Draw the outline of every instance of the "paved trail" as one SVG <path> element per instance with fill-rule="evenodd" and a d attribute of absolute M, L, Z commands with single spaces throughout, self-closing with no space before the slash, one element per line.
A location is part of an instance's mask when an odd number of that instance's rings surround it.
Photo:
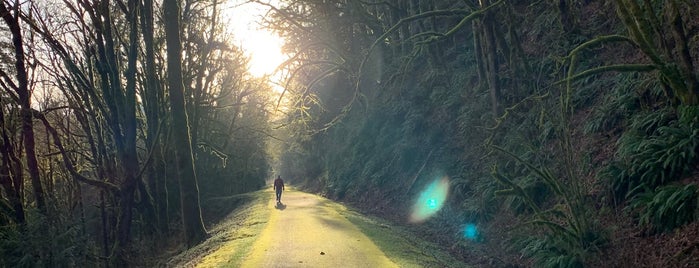
<path fill-rule="evenodd" d="M 292 190 L 283 192 L 282 201 L 284 205 L 278 206 L 271 195 L 268 209 L 273 210 L 269 222 L 254 244 L 251 252 L 244 260 L 242 267 L 394 267 L 399 267 L 389 260 L 383 252 L 366 236 L 354 225 L 336 211 L 341 208 L 327 200 L 317 196 Z"/>

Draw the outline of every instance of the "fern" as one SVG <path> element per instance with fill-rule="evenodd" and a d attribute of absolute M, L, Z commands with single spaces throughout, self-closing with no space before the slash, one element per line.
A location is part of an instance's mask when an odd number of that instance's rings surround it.
<path fill-rule="evenodd" d="M 536 267 L 556 268 L 559 267 L 584 267 L 583 262 L 585 257 L 583 252 L 580 252 L 570 248 L 565 244 L 561 243 L 559 239 L 550 235 L 545 235 L 544 237 L 530 236 L 516 239 L 513 241 L 515 246 L 519 248 L 523 256 L 536 260 Z"/>
<path fill-rule="evenodd" d="M 617 159 L 602 173 L 610 179 L 614 197 L 620 200 L 631 198 L 638 193 L 642 192 L 643 188 L 654 189 L 659 186 L 678 180 L 687 175 L 699 159 L 697 152 L 699 148 L 699 107 L 695 106 L 679 106 L 676 112 L 670 109 L 642 115 L 636 118 L 631 125 L 631 130 L 627 131 L 620 139 L 617 154 Z"/>
<path fill-rule="evenodd" d="M 604 178 L 608 178 L 611 197 L 615 205 L 622 203 L 625 199 L 627 193 L 631 192 L 631 191 L 639 185 L 637 177 L 631 177 L 628 171 L 629 169 L 625 164 L 619 161 L 613 161 L 600 172 L 600 176 Z"/>
<path fill-rule="evenodd" d="M 683 185 L 669 185 L 661 187 L 654 191 L 645 192 L 637 195 L 631 202 L 630 209 L 638 211 L 638 224 L 654 233 L 659 232 L 668 231 L 695 220 L 697 205 L 697 190 L 698 188 L 696 184 Z"/>
<path fill-rule="evenodd" d="M 452 186 L 456 189 L 462 189 L 466 186 L 462 185 L 467 182 L 473 188 L 466 191 L 461 190 L 460 195 L 462 200 L 461 205 L 462 213 L 468 222 L 478 222 L 480 223 L 490 221 L 496 213 L 500 203 L 496 199 L 495 192 L 498 184 L 491 180 L 483 178 L 478 178 L 472 182 L 463 180 L 452 181 Z"/>
<path fill-rule="evenodd" d="M 586 133 L 599 133 L 609 131 L 619 126 L 634 112 L 640 108 L 640 102 L 639 97 L 634 90 L 641 83 L 648 82 L 642 78 L 637 74 L 632 74 L 628 75 L 620 75 L 619 80 L 614 80 L 615 84 L 620 84 L 621 86 L 615 87 L 613 91 L 605 95 L 601 104 L 593 110 L 590 118 L 585 124 L 584 129 Z"/>
<path fill-rule="evenodd" d="M 550 194 L 550 190 L 548 186 L 544 183 L 534 177 L 530 176 L 525 176 L 518 181 L 521 186 L 523 191 L 530 197 L 532 202 L 538 206 L 540 206 L 543 202 L 549 198 Z M 532 211 L 528 204 L 520 196 L 516 195 L 509 195 L 504 202 L 506 206 L 510 208 L 513 211 L 518 214 L 527 213 Z"/>
<path fill-rule="evenodd" d="M 532 237 L 522 244 L 520 250 L 523 254 L 536 260 L 538 265 L 542 267 L 582 267 L 583 261 L 590 251 L 596 250 L 607 241 L 589 215 L 590 211 L 585 208 L 583 198 L 577 185 L 567 185 L 557 178 L 547 169 L 537 167 L 519 157 L 497 146 L 492 147 L 510 156 L 528 168 L 533 176 L 535 176 L 562 202 L 545 211 L 532 197 L 532 193 L 523 186 L 500 173 L 497 168 L 493 168 L 493 176 L 506 188 L 497 192 L 495 194 L 517 197 L 533 211 L 533 219 L 527 223 L 528 226 L 537 227 L 543 231 L 543 237 Z"/>
<path fill-rule="evenodd" d="M 26 225 L 10 225 L 0 226 L 0 267 L 57 267 L 94 266 L 87 263 L 86 257 L 95 246 L 87 242 L 86 236 L 79 231 L 80 224 L 74 222 L 60 223 L 48 221 L 46 217 L 40 214 L 35 210 L 31 209 L 27 211 L 29 216 Z"/>

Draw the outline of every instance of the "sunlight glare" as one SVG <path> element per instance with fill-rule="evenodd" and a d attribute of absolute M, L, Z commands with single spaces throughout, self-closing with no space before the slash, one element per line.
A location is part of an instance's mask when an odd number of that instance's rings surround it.
<path fill-rule="evenodd" d="M 250 33 L 244 37 L 242 47 L 250 56 L 249 70 L 251 74 L 257 77 L 261 77 L 267 75 L 271 75 L 275 70 L 285 59 L 281 51 L 282 42 L 280 38 L 264 30 L 259 30 Z"/>
<path fill-rule="evenodd" d="M 234 37 L 236 45 L 240 46 L 250 59 L 248 70 L 254 77 L 262 77 L 266 75 L 273 75 L 277 67 L 288 58 L 282 53 L 283 39 L 269 30 L 261 28 L 260 22 L 269 8 L 258 4 L 250 3 L 246 4 L 242 4 L 226 9 L 225 15 Z"/>

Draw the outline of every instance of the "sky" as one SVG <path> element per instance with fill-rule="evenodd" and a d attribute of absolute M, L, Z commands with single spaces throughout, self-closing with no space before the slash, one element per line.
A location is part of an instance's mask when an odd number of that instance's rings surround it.
<path fill-rule="evenodd" d="M 269 9 L 268 7 L 253 3 L 245 3 L 245 0 L 234 0 L 229 3 L 230 7 L 223 9 L 224 21 L 227 20 L 235 39 L 234 44 L 239 45 L 246 53 L 250 58 L 250 63 L 249 70 L 252 75 L 259 77 L 266 75 L 271 75 L 274 71 L 287 57 L 280 51 L 284 41 L 273 33 L 260 27 L 259 23 L 264 15 Z"/>

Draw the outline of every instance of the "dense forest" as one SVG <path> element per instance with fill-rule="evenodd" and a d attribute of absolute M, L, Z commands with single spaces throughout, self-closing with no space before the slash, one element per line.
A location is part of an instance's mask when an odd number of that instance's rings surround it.
<path fill-rule="evenodd" d="M 280 32 L 295 55 L 289 64 L 297 66 L 287 89 L 295 97 L 296 109 L 289 114 L 290 136 L 295 137 L 283 153 L 280 171 L 306 188 L 404 223 L 422 191 L 437 181 L 449 180 L 450 193 L 439 213 L 416 227 L 423 234 L 449 246 L 455 254 L 478 266 L 593 267 L 699 266 L 698 182 L 699 152 L 699 60 L 699 11 L 694 1 L 579 0 L 541 1 L 413 1 L 294 1 L 273 9 L 268 26 Z"/>
<path fill-rule="evenodd" d="M 27 266 L 62 267 L 129 266 L 166 251 L 194 245 L 206 237 L 205 222 L 208 212 L 221 205 L 206 200 L 258 189 L 264 185 L 270 165 L 266 151 L 273 101 L 268 84 L 247 74 L 244 53 L 230 43 L 218 19 L 221 15 L 216 1 L 128 1 L 3 1 L 0 8 L 3 19 L 2 58 L 0 69 L 2 135 L 0 222 L 0 267 Z"/>
<path fill-rule="evenodd" d="M 269 10 L 261 23 L 284 39 L 288 60 L 278 68 L 281 86 L 249 73 L 247 55 L 234 43 L 223 17 L 230 0 L 51 0 L 19 1 L 3 0 L 0 6 L 0 104 L 0 266 L 109 267 L 162 265 L 160 259 L 198 244 L 207 237 L 206 227 L 237 205 L 246 193 L 264 187 L 266 179 L 279 174 L 293 185 L 386 218 L 446 247 L 453 255 L 479 267 L 699 267 L 699 13 L 694 0 L 498 0 L 367 0 L 237 1 Z M 417 219 L 409 217 L 434 185 L 444 185 L 449 195 L 427 199 L 433 214 Z"/>

